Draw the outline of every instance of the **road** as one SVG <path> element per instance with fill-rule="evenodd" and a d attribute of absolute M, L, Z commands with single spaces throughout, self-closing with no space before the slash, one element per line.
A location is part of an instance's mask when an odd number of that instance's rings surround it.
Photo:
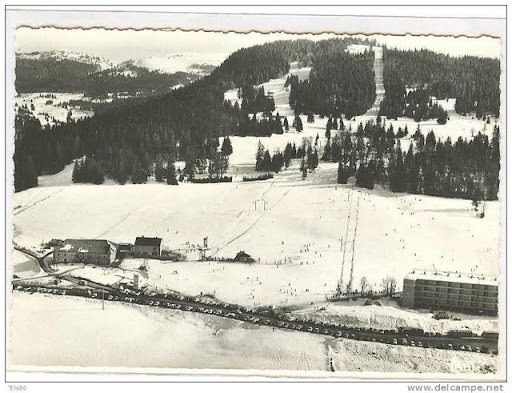
<path fill-rule="evenodd" d="M 456 338 L 438 334 L 426 333 L 408 334 L 394 330 L 384 330 L 328 324 L 309 320 L 301 320 L 289 315 L 269 309 L 250 309 L 233 304 L 223 303 L 213 300 L 195 297 L 185 297 L 178 294 L 162 294 L 152 293 L 148 294 L 127 289 L 119 290 L 89 281 L 85 283 L 93 288 L 69 288 L 54 286 L 37 286 L 26 284 L 15 284 L 13 289 L 32 293 L 36 292 L 85 297 L 110 301 L 117 301 L 155 307 L 175 309 L 192 312 L 196 312 L 244 321 L 250 323 L 288 330 L 293 330 L 331 336 L 337 338 L 342 338 L 395 345 L 400 345 L 459 350 L 490 353 L 496 354 L 498 350 L 498 339 L 484 338 L 479 336 L 471 337 Z M 84 284 L 83 280 L 76 280 L 78 284 Z"/>
<path fill-rule="evenodd" d="M 56 271 L 51 268 L 45 260 L 46 257 L 52 254 L 53 254 L 53 249 L 49 251 L 42 255 L 40 255 L 31 250 L 19 246 L 15 244 L 14 245 L 14 249 L 18 251 L 31 258 L 35 259 L 38 264 L 43 271 L 50 275 L 53 275 L 57 273 Z"/>

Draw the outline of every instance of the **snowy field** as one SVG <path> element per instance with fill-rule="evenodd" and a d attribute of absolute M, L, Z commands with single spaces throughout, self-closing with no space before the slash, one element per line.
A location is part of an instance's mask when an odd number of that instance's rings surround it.
<path fill-rule="evenodd" d="M 149 274 L 152 285 L 171 288 L 188 293 L 215 292 L 220 299 L 247 304 L 292 305 L 322 300 L 333 291 L 340 276 L 342 256 L 340 238 L 345 235 L 349 205 L 354 216 L 356 202 L 359 197 L 359 222 L 352 279 L 354 288 L 358 288 L 361 276 L 366 276 L 374 289 L 379 290 L 382 279 L 389 275 L 396 278 L 400 289 L 403 276 L 415 268 L 435 268 L 443 270 L 476 271 L 497 276 L 499 256 L 499 202 L 488 202 L 484 219 L 476 218 L 470 201 L 414 195 L 396 195 L 377 189 L 371 192 L 335 185 L 335 165 L 329 165 L 310 175 L 306 181 L 297 180 L 300 171 L 293 168 L 276 176 L 275 181 L 219 184 L 183 184 L 177 187 L 158 184 L 111 186 L 82 185 L 31 189 L 15 194 L 15 241 L 21 245 L 34 247 L 51 238 L 104 238 L 117 242 L 132 242 L 140 235 L 161 237 L 165 246 L 172 249 L 182 249 L 186 243 L 199 244 L 208 235 L 211 255 L 231 258 L 242 249 L 260 261 L 253 265 L 206 262 L 163 263 L 152 260 Z M 348 257 L 343 279 L 346 284 L 350 279 Z M 267 210 L 263 210 L 263 202 L 254 207 L 254 200 L 267 200 Z M 198 254 L 191 254 L 188 259 L 195 260 Z"/>
<path fill-rule="evenodd" d="M 58 105 L 69 102 L 71 100 L 89 100 L 81 93 L 64 93 L 46 92 L 44 93 L 30 93 L 20 94 L 15 97 L 15 103 L 19 106 L 26 105 L 31 114 L 39 120 L 42 126 L 48 125 L 53 126 L 57 120 L 57 122 L 66 122 L 69 110 L 73 111 L 71 118 L 75 121 L 86 117 L 90 117 L 93 115 L 93 111 L 89 110 L 85 110 L 78 107 L 68 106 L 68 109 Z M 56 98 L 43 97 L 47 94 L 54 95 Z M 30 109 L 32 104 L 34 105 L 34 110 Z"/>
<path fill-rule="evenodd" d="M 205 75 L 205 73 L 201 66 L 218 66 L 226 59 L 226 55 L 221 53 L 207 53 L 184 52 L 180 53 L 166 54 L 147 57 L 135 60 L 134 63 L 135 66 L 145 68 L 151 71 L 158 71 L 158 72 L 171 74 L 179 72 L 190 72 Z"/>
<path fill-rule="evenodd" d="M 128 367 L 159 368 L 161 372 L 180 372 L 172 369 L 232 369 L 255 375 L 274 371 L 274 375 L 292 375 L 299 371 L 317 372 L 316 376 L 348 376 L 357 377 L 359 372 L 365 372 L 364 377 L 383 377 L 383 373 L 411 373 L 411 378 L 417 378 L 418 373 L 427 378 L 435 378 L 439 374 L 451 373 L 453 378 L 475 378 L 488 379 L 491 372 L 496 372 L 498 358 L 490 355 L 404 347 L 331 338 L 306 333 L 275 330 L 269 327 L 254 327 L 243 322 L 210 316 L 107 302 L 103 311 L 100 302 L 87 299 L 40 295 L 35 303 L 32 295 L 16 292 L 13 296 L 13 311 L 10 315 L 11 339 L 8 343 L 8 363 L 13 370 L 19 365 L 105 367 Z M 335 371 L 330 373 L 330 358 Z M 386 379 L 394 374 L 385 374 Z M 501 376 L 493 374 L 492 379 Z"/>

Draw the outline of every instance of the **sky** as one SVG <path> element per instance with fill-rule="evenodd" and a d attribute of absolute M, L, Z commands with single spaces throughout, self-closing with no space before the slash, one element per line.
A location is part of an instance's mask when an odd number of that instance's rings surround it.
<path fill-rule="evenodd" d="M 196 52 L 208 54 L 229 54 L 241 48 L 276 40 L 303 38 L 317 40 L 335 37 L 335 34 L 300 34 L 274 33 L 266 34 L 253 32 L 248 34 L 195 31 L 190 32 L 163 30 L 106 30 L 97 28 L 87 30 L 75 29 L 42 28 L 36 29 L 23 27 L 16 30 L 16 52 L 27 52 L 63 50 L 81 52 L 119 61 L 186 52 Z M 499 39 L 490 37 L 470 38 L 466 37 L 400 36 L 368 35 L 379 43 L 400 49 L 426 48 L 438 52 L 458 56 L 467 55 L 500 58 L 501 44 Z"/>

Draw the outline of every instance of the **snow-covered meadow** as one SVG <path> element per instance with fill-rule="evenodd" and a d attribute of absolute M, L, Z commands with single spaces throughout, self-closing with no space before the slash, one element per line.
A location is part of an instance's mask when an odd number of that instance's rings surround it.
<path fill-rule="evenodd" d="M 499 202 L 488 202 L 484 219 L 476 217 L 470 201 L 414 195 L 395 195 L 383 190 L 363 191 L 335 184 L 336 168 L 330 164 L 302 181 L 297 168 L 289 169 L 270 181 L 248 183 L 238 182 L 227 184 L 183 184 L 177 187 L 158 184 L 111 186 L 84 185 L 36 188 L 17 193 L 14 198 L 16 243 L 26 246 L 37 246 L 43 240 L 54 238 L 104 238 L 117 242 L 133 242 L 136 236 L 160 236 L 166 248 L 183 249 L 187 243 L 201 244 L 203 237 L 209 236 L 210 256 L 233 258 L 238 251 L 244 250 L 260 262 L 254 265 L 208 262 L 182 262 L 176 263 L 150 262 L 149 281 L 151 285 L 197 295 L 200 291 L 214 293 L 221 299 L 244 304 L 284 305 L 303 304 L 322 300 L 333 291 L 340 276 L 342 255 L 340 238 L 345 235 L 350 204 L 354 216 L 356 200 L 360 199 L 358 233 L 356 241 L 353 274 L 353 288 L 358 288 L 361 277 L 366 276 L 374 289 L 380 289 L 381 280 L 387 276 L 396 277 L 400 288 L 403 277 L 414 268 L 435 268 L 445 270 L 477 271 L 484 274 L 497 275 L 499 262 Z M 344 283 L 348 283 L 350 268 L 345 268 Z M 197 253 L 189 253 L 188 260 L 197 260 Z M 253 203 L 257 200 L 265 200 L 268 208 L 264 210 L 262 203 Z"/>
<path fill-rule="evenodd" d="M 144 368 L 161 373 L 180 373 L 187 369 L 198 369 L 203 373 L 216 369 L 231 373 L 277 375 L 299 376 L 298 372 L 314 372 L 309 376 L 328 377 L 357 376 L 359 372 L 365 372 L 364 377 L 393 377 L 393 373 L 423 373 L 426 378 L 439 378 L 440 374 L 450 373 L 456 378 L 489 379 L 489 373 L 498 370 L 498 358 L 488 355 L 395 346 L 325 337 L 302 332 L 284 331 L 267 327 L 255 327 L 247 323 L 214 316 L 107 302 L 103 311 L 99 302 L 88 299 L 41 295 L 34 302 L 34 295 L 16 292 L 13 296 L 13 311 L 10 315 L 11 337 L 8 343 L 7 357 L 11 370 L 26 364 L 51 367 L 62 366 L 92 367 L 105 372 L 105 368 L 126 367 Z M 330 358 L 335 372 L 330 370 Z M 402 379 L 404 374 L 395 374 Z"/>
<path fill-rule="evenodd" d="M 69 111 L 71 109 L 71 118 L 75 121 L 87 117 L 93 116 L 93 111 L 88 109 L 84 109 L 78 106 L 69 106 L 65 108 L 61 105 L 72 100 L 81 100 L 88 101 L 89 99 L 85 97 L 83 93 L 71 93 L 49 92 L 44 93 L 28 93 L 20 94 L 15 97 L 15 103 L 20 107 L 26 105 L 28 109 L 34 117 L 38 119 L 43 127 L 47 125 L 51 126 L 59 122 L 66 123 Z M 48 95 L 53 96 L 48 98 Z M 34 109 L 31 108 L 33 104 Z"/>

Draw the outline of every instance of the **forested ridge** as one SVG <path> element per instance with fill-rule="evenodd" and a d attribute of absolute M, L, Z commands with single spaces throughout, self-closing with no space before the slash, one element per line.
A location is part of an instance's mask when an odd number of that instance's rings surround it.
<path fill-rule="evenodd" d="M 224 102 L 224 92 L 233 88 L 259 84 L 287 73 L 290 61 L 299 61 L 309 65 L 316 52 L 322 53 L 347 42 L 361 42 L 357 40 L 333 39 L 319 42 L 305 40 L 279 41 L 242 49 L 234 53 L 208 76 L 180 89 L 167 94 L 125 104 L 110 105 L 111 110 L 101 112 L 90 118 L 50 128 L 41 129 L 37 120 L 28 118 L 28 115 L 18 116 L 16 127 L 15 187 L 17 191 L 34 186 L 37 181 L 32 170 L 25 170 L 24 165 L 34 166 L 36 174 L 51 174 L 59 171 L 74 159 L 86 156 L 92 156 L 105 175 L 123 184 L 130 177 L 134 166 L 140 167 L 145 178 L 154 172 L 155 163 L 183 160 L 187 162 L 186 172 L 193 177 L 197 160 L 214 157 L 218 137 L 228 135 L 269 135 L 278 130 L 276 119 L 272 117 L 256 121 L 249 111 Z M 244 125 L 250 126 L 248 134 Z"/>
<path fill-rule="evenodd" d="M 395 118 L 403 115 L 414 118 L 418 121 L 428 118 L 433 105 L 429 103 L 429 97 L 433 96 L 439 99 L 456 98 L 455 109 L 457 113 L 465 115 L 475 111 L 477 119 L 490 114 L 499 117 L 500 109 L 500 60 L 472 56 L 454 57 L 425 50 L 403 51 L 385 48 L 383 52 L 385 99 L 381 102 L 381 114 L 390 118 Z M 411 107 L 410 94 L 406 94 L 406 87 L 410 87 L 427 93 L 417 95 L 417 99 Z"/>
<path fill-rule="evenodd" d="M 338 123 L 335 117 L 350 117 L 364 112 L 372 105 L 375 95 L 372 52 L 352 56 L 343 52 L 348 44 L 362 41 L 335 39 L 316 42 L 304 40 L 273 42 L 237 51 L 209 75 L 189 85 L 164 95 L 131 100 L 117 100 L 90 118 L 44 129 L 28 112 L 19 107 L 15 125 L 15 191 L 37 186 L 37 175 L 57 173 L 75 159 L 81 159 L 76 165 L 74 180 L 99 183 L 107 176 L 122 184 L 130 180 L 135 183 L 144 183 L 150 175 L 175 185 L 174 161 L 186 161 L 184 174 L 190 177 L 207 171 L 210 176 L 223 177 L 229 161 L 229 149 L 219 149 L 218 137 L 233 135 L 266 136 L 289 129 L 288 119 L 273 115 L 274 103 L 264 90 L 254 86 L 286 74 L 292 61 L 299 61 L 301 66 L 312 66 L 310 82 L 304 83 L 290 77 L 290 102 L 298 113 L 308 113 L 308 120 L 315 113 L 334 117 L 331 126 Z M 344 163 L 340 170 L 346 175 L 351 171 L 359 175 L 360 184 L 368 184 L 375 179 L 390 185 L 392 191 L 405 191 L 448 196 L 471 197 L 475 173 L 486 183 L 486 198 L 495 199 L 499 169 L 499 153 L 494 137 L 491 144 L 486 138 L 475 137 L 476 142 L 458 141 L 448 147 L 433 138 L 435 150 L 458 159 L 449 164 L 438 164 L 440 155 L 429 155 L 421 150 L 421 136 L 415 135 L 417 142 L 414 161 L 404 161 L 404 152 L 398 153 L 396 145 L 383 144 L 379 123 L 357 131 L 352 144 L 365 155 L 349 166 L 341 157 L 340 146 L 349 142 L 346 137 L 342 142 L 337 135 L 330 139 L 322 158 Z M 406 72 L 401 70 L 405 61 L 396 61 L 401 66 L 394 69 L 395 77 L 387 77 L 388 86 L 392 86 L 405 112 L 407 103 L 424 102 L 434 88 L 445 88 L 447 96 L 452 94 L 441 81 L 431 75 L 430 84 L 406 96 L 405 84 L 422 83 L 425 72 Z M 282 158 L 276 154 L 274 159 L 267 157 L 262 171 L 285 166 L 290 154 L 285 151 Z M 224 101 L 224 92 L 237 87 L 242 101 L 242 106 Z M 410 179 L 409 164 L 421 169 L 418 182 L 410 181 L 404 187 L 399 179 L 403 175 Z M 309 169 L 316 167 L 319 153 L 308 148 L 303 155 L 313 161 L 307 164 Z M 476 150 L 494 159 L 481 162 L 473 155 Z M 432 106 L 423 116 L 439 117 L 439 109 Z M 302 128 L 300 117 L 296 116 L 292 125 L 299 133 Z M 364 146 L 375 137 L 375 152 Z M 454 89 L 465 84 L 459 80 L 449 80 Z M 437 183 L 430 185 L 433 164 Z M 393 168 L 401 168 L 403 163 L 408 169 L 404 172 Z M 386 97 L 392 97 L 392 88 L 386 91 Z M 487 96 L 479 102 L 492 102 Z M 427 152 L 432 151 L 429 137 Z M 387 142 L 396 139 L 389 135 Z M 455 75 L 446 71 L 446 77 Z"/>
<path fill-rule="evenodd" d="M 128 73 L 124 74 L 121 69 L 100 70 L 97 65 L 72 59 L 47 57 L 38 59 L 16 58 L 16 75 L 15 88 L 18 93 L 43 92 L 79 92 L 91 97 L 104 96 L 108 93 L 125 92 L 144 92 L 161 93 L 168 92 L 170 87 L 180 84 L 186 84 L 199 77 L 185 72 L 179 72 L 172 74 L 165 74 L 130 65 L 127 69 Z"/>

